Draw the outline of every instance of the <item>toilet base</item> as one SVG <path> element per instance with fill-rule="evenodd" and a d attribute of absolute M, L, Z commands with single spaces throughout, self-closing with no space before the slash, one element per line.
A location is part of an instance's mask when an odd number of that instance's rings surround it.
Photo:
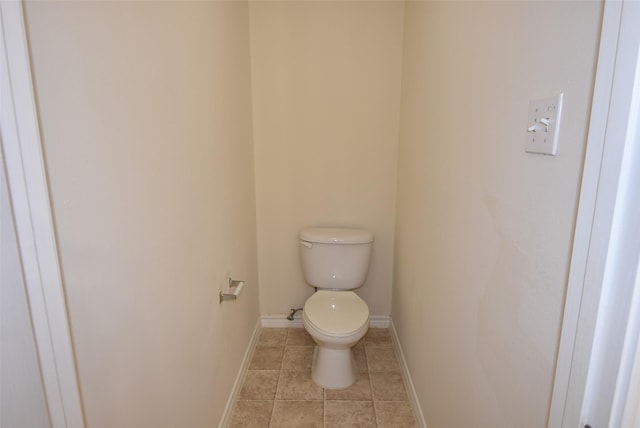
<path fill-rule="evenodd" d="M 314 352 L 312 366 L 312 378 L 315 383 L 320 386 L 327 389 L 345 389 L 352 385 L 355 381 L 355 375 L 353 355 L 350 347 L 337 349 L 316 345 Z"/>

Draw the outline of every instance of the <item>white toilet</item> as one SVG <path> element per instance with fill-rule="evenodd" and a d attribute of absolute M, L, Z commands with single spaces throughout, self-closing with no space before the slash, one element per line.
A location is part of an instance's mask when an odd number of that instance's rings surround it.
<path fill-rule="evenodd" d="M 300 251 L 302 268 L 306 282 L 318 290 L 305 303 L 303 311 L 303 321 L 305 329 L 312 337 L 317 345 L 314 352 L 312 367 L 312 378 L 317 385 L 330 389 L 340 389 L 349 387 L 355 380 L 351 348 L 367 333 L 369 322 L 369 310 L 367 304 L 351 290 L 358 288 L 363 285 L 367 275 L 373 239 L 373 234 L 367 230 L 334 228 L 311 228 L 300 231 Z"/>

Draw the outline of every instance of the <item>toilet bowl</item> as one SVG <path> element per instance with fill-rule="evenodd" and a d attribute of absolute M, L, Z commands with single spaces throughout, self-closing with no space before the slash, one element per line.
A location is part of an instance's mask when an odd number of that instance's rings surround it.
<path fill-rule="evenodd" d="M 355 380 L 355 369 L 351 349 L 367 332 L 369 324 L 369 310 L 367 304 L 352 291 L 339 291 L 319 290 L 306 301 L 303 312 L 303 321 L 304 327 L 317 344 L 313 357 L 312 370 L 312 378 L 317 385 L 330 389 L 340 389 L 349 387 Z"/>

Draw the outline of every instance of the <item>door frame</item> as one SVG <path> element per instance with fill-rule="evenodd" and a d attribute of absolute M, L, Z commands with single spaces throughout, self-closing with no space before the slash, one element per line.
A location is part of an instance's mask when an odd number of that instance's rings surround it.
<path fill-rule="evenodd" d="M 7 178 L 20 255 L 45 394 L 52 428 L 84 428 L 84 419 L 82 405 L 59 260 L 38 121 L 22 3 L 18 0 L 0 1 L 1 74 L 0 87 L 1 104 L 0 121 L 2 148 L 6 165 Z"/>
<path fill-rule="evenodd" d="M 574 239 L 548 427 L 618 426 L 626 410 L 636 406 L 640 395 L 629 388 L 629 378 L 634 366 L 640 328 L 640 317 L 632 316 L 640 303 L 640 287 L 638 283 L 640 220 L 640 200 L 637 183 L 640 179 L 640 119 L 637 114 L 640 98 L 640 68 L 638 51 L 640 47 L 640 2 L 636 0 L 605 0 L 595 85 Z"/>

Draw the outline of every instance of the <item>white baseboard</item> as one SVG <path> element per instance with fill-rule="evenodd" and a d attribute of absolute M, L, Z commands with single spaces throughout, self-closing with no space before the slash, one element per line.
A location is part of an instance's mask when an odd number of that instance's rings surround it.
<path fill-rule="evenodd" d="M 293 321 L 288 320 L 284 314 L 281 315 L 265 315 L 261 317 L 261 323 L 263 328 L 303 328 L 303 321 L 301 315 L 296 314 Z M 370 316 L 370 328 L 389 328 L 391 324 L 391 320 L 389 316 Z"/>
<path fill-rule="evenodd" d="M 414 411 L 417 425 L 422 428 L 427 428 L 426 422 L 420 405 L 418 399 L 416 391 L 403 353 L 395 327 L 391 318 L 389 318 L 390 324 L 390 330 L 394 344 L 396 354 L 407 389 L 407 393 L 409 397 L 409 400 Z"/>
<path fill-rule="evenodd" d="M 233 413 L 233 409 L 245 380 L 247 371 L 262 329 L 261 319 L 258 318 L 244 356 L 230 395 L 222 415 L 218 428 L 227 428 L 230 424 Z"/>
<path fill-rule="evenodd" d="M 390 328 L 391 322 L 391 318 L 388 316 L 370 316 L 370 328 Z"/>
<path fill-rule="evenodd" d="M 288 320 L 286 317 L 287 315 L 282 314 L 280 315 L 263 315 L 261 318 L 261 324 L 263 328 L 303 328 L 303 321 L 301 316 L 297 314 L 292 321 Z"/>

